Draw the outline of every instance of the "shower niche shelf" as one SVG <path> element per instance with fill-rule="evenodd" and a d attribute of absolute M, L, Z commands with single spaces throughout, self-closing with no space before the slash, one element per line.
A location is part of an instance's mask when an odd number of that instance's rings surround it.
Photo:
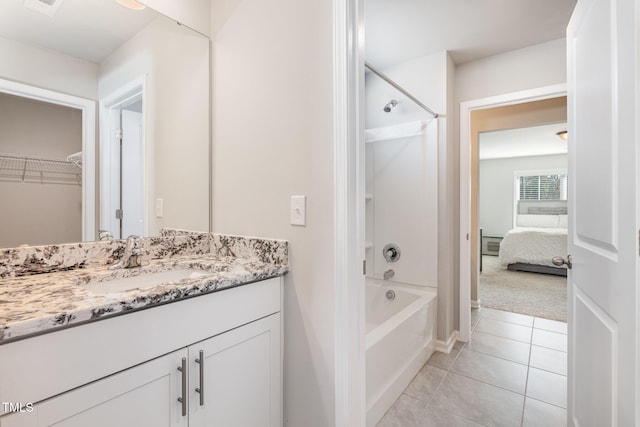
<path fill-rule="evenodd" d="M 82 170 L 80 165 L 76 162 L 64 159 L 52 158 L 28 155 L 0 153 L 0 180 L 10 182 L 41 183 L 78 185 L 82 185 Z"/>

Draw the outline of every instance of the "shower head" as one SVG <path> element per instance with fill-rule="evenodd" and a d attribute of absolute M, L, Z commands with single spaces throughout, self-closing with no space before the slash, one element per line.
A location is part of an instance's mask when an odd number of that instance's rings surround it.
<path fill-rule="evenodd" d="M 383 110 L 388 113 L 389 112 L 397 105 L 397 101 L 394 99 L 393 99 L 384 106 Z"/>

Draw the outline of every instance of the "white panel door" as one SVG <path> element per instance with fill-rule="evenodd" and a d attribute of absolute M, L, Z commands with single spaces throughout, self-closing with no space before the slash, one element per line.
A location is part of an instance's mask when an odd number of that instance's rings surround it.
<path fill-rule="evenodd" d="M 188 416 L 183 416 L 181 403 L 176 400 L 182 395 L 181 374 L 178 369 L 181 365 L 182 358 L 187 356 L 187 351 L 183 349 L 150 361 L 40 403 L 34 405 L 38 427 L 52 426 L 63 427 L 140 427 L 145 426 L 164 427 L 188 427 Z"/>
<path fill-rule="evenodd" d="M 132 235 L 144 236 L 144 215 L 143 208 L 144 204 L 143 175 L 142 113 L 122 110 L 122 143 L 121 147 L 122 153 L 121 177 L 122 183 L 122 206 L 123 214 L 121 239 Z"/>
<path fill-rule="evenodd" d="M 214 426 L 237 427 L 277 427 L 282 425 L 281 368 L 280 314 L 277 313 L 214 337 L 189 347 L 190 367 L 190 427 Z M 200 359 L 200 351 L 202 351 L 204 363 L 195 363 L 195 358 Z M 201 392 L 204 399 L 200 400 L 201 394 L 195 391 L 197 387 Z"/>
<path fill-rule="evenodd" d="M 637 286 L 638 242 L 637 110 L 638 88 L 637 63 L 637 0 L 579 0 L 568 28 L 567 38 L 568 48 L 569 178 L 570 227 L 568 247 L 573 259 L 573 268 L 568 275 L 569 330 L 568 424 L 572 426 L 637 426 L 638 381 L 637 324 L 638 295 Z"/>

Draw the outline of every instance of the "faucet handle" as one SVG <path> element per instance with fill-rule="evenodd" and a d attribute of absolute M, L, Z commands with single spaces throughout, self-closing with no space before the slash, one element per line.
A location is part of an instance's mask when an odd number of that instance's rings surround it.
<path fill-rule="evenodd" d="M 142 255 L 143 251 L 143 243 L 140 237 L 140 236 L 135 235 L 131 235 L 127 238 L 126 243 L 126 250 L 129 250 L 131 254 L 140 255 Z"/>
<path fill-rule="evenodd" d="M 139 236 L 132 235 L 127 237 L 124 248 L 124 252 L 119 262 L 111 267 L 112 269 L 123 268 L 139 267 L 145 264 L 142 259 L 143 253 L 144 255 L 143 242 Z"/>
<path fill-rule="evenodd" d="M 113 234 L 111 231 L 102 229 L 99 229 L 98 232 L 98 237 L 100 241 L 108 240 L 112 240 L 113 238 Z"/>

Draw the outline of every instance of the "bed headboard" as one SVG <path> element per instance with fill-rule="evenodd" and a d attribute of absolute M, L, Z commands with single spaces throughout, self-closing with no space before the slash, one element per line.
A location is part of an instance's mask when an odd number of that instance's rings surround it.
<path fill-rule="evenodd" d="M 568 224 L 567 223 L 568 219 L 566 214 L 518 214 L 516 217 L 516 227 L 526 227 L 549 228 L 567 228 Z"/>

